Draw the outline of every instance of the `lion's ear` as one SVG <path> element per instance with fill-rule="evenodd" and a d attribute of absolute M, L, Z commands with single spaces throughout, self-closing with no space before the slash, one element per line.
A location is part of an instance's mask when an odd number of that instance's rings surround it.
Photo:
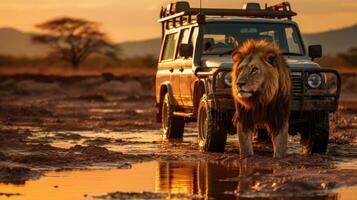
<path fill-rule="evenodd" d="M 232 53 L 231 57 L 232 56 L 233 63 L 234 62 L 240 62 L 241 61 L 243 56 L 242 55 L 238 50 L 236 50 Z"/>
<path fill-rule="evenodd" d="M 270 65 L 274 65 L 275 59 L 276 61 L 277 55 L 275 53 L 271 52 L 272 53 L 268 53 L 265 57 L 266 63 L 267 61 Z"/>

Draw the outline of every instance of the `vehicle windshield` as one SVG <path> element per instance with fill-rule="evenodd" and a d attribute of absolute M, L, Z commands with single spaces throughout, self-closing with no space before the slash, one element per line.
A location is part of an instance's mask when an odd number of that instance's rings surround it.
<path fill-rule="evenodd" d="M 304 51 L 302 45 L 296 26 L 290 24 L 258 23 L 207 23 L 205 28 L 204 41 L 204 48 L 203 55 L 219 55 L 230 54 L 236 48 L 242 45 L 246 40 L 251 39 L 264 39 L 275 43 L 279 45 L 285 55 L 303 55 Z"/>

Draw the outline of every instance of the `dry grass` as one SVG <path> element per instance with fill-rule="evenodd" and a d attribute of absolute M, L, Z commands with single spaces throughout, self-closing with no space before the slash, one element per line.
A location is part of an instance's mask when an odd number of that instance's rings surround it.
<path fill-rule="evenodd" d="M 105 73 L 110 73 L 116 75 L 155 75 L 156 71 L 156 68 L 152 68 L 130 67 L 106 67 L 108 68 L 102 67 L 85 67 L 77 69 L 62 67 L 0 67 L 0 75 L 4 75 L 25 74 L 34 74 L 49 75 L 72 76 L 82 76 L 99 75 Z"/>

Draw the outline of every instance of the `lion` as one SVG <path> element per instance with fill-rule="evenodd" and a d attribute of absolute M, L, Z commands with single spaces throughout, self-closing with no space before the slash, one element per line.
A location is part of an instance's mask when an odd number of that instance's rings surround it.
<path fill-rule="evenodd" d="M 248 40 L 239 48 L 232 53 L 232 59 L 234 63 L 232 74 L 232 93 L 234 100 L 236 113 L 235 114 L 233 120 L 237 128 L 238 137 L 240 146 L 240 154 L 243 158 L 253 155 L 252 134 L 259 129 L 265 129 L 272 138 L 273 148 L 274 152 L 273 157 L 280 158 L 285 156 L 287 145 L 291 99 L 291 89 L 290 70 L 278 46 L 275 44 L 265 40 Z"/>

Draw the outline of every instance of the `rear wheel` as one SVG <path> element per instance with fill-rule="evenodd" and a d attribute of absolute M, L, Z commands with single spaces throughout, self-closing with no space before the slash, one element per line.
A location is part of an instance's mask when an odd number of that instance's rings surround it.
<path fill-rule="evenodd" d="M 198 142 L 200 150 L 206 152 L 223 152 L 226 144 L 227 134 L 227 127 L 224 121 L 217 120 L 216 115 L 216 111 L 212 108 L 210 108 L 207 102 L 207 96 L 203 95 L 200 102 L 198 110 L 197 124 L 198 134 Z"/>
<path fill-rule="evenodd" d="M 304 154 L 313 154 L 315 153 L 322 154 L 326 153 L 328 145 L 329 139 L 329 117 L 328 113 L 321 113 L 314 115 L 314 121 L 309 123 L 308 125 L 301 134 L 301 143 L 303 147 Z"/>
<path fill-rule="evenodd" d="M 167 92 L 164 97 L 163 99 L 162 106 L 162 121 L 163 139 L 182 139 L 184 130 L 184 118 L 182 117 L 174 116 L 174 107 L 171 103 L 170 96 Z"/>

